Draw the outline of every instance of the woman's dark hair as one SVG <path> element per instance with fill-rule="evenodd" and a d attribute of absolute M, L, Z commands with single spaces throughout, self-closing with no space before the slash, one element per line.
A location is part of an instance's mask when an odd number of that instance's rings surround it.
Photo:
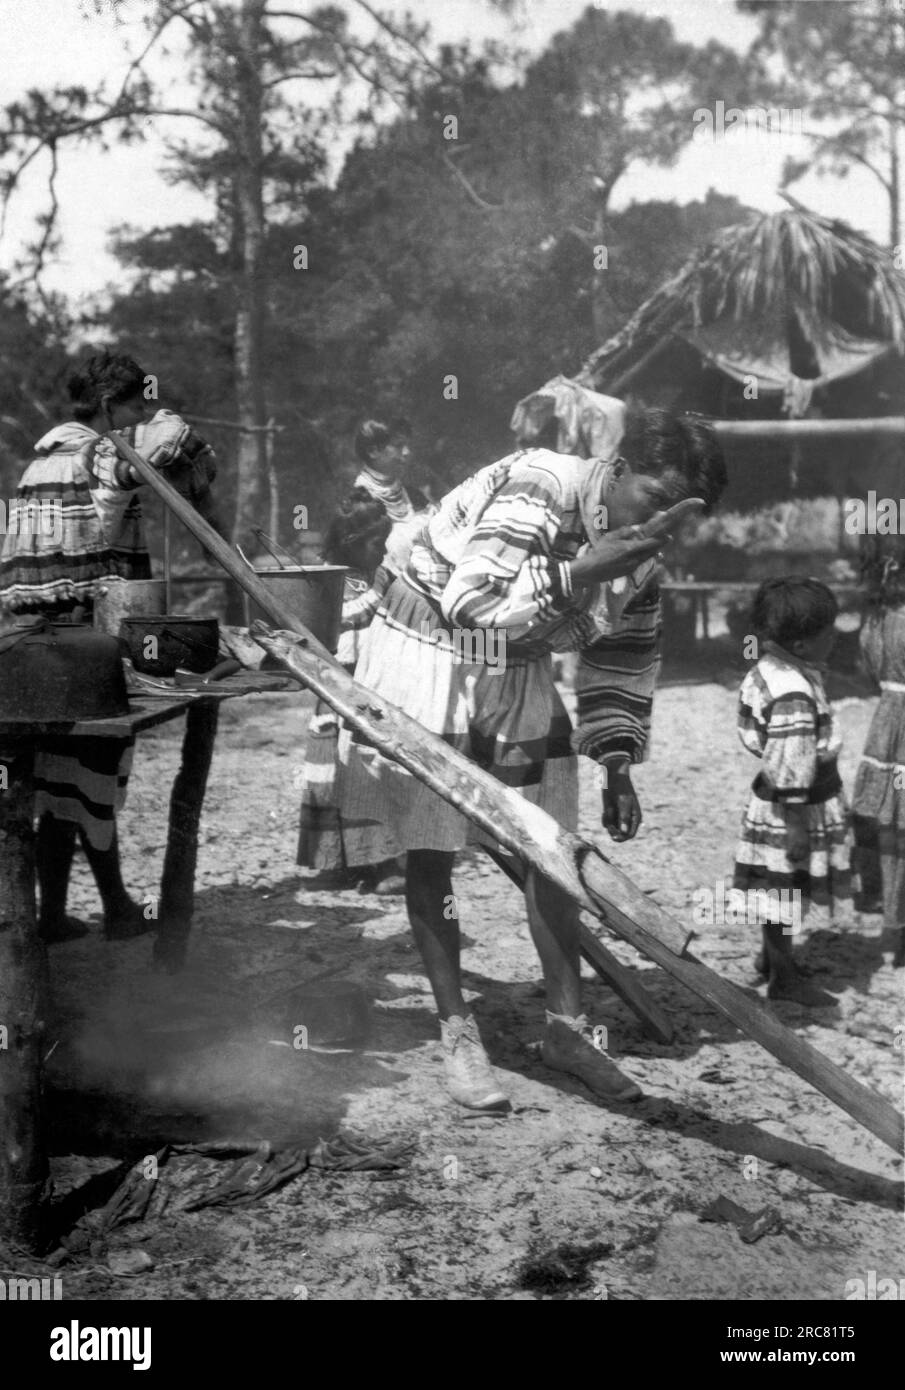
<path fill-rule="evenodd" d="M 90 421 L 102 408 L 102 398 L 108 395 L 114 403 L 121 403 L 142 392 L 144 387 L 146 374 L 131 357 L 124 355 L 113 355 L 105 351 L 88 358 L 67 380 L 67 390 L 72 406 L 72 414 L 77 421 Z"/>
<path fill-rule="evenodd" d="M 751 630 L 760 640 L 771 640 L 785 647 L 798 640 L 810 638 L 835 622 L 839 609 L 835 596 L 825 584 L 810 578 L 789 577 L 769 579 L 763 582 L 755 595 L 751 612 Z"/>
<path fill-rule="evenodd" d="M 376 537 L 386 540 L 391 532 L 392 526 L 382 503 L 371 498 L 370 494 L 363 488 L 353 488 L 340 504 L 338 511 L 328 526 L 323 547 L 323 557 L 326 563 L 348 565 L 354 561 L 353 551 L 361 543 Z"/>
<path fill-rule="evenodd" d="M 723 453 L 709 420 L 700 415 L 690 413 L 677 416 L 663 409 L 644 406 L 631 400 L 626 407 L 624 432 L 619 449 L 635 471 L 658 476 L 671 473 L 681 479 L 684 495 L 703 498 L 708 513 L 726 488 L 727 475 Z"/>
<path fill-rule="evenodd" d="M 862 537 L 859 564 L 861 582 L 865 587 L 869 602 L 876 607 L 896 607 L 905 602 L 905 538 L 898 536 L 882 536 L 869 534 Z"/>
<path fill-rule="evenodd" d="M 362 462 L 367 463 L 374 453 L 380 450 L 397 438 L 408 436 L 411 432 L 410 422 L 401 416 L 386 420 L 374 418 L 362 421 L 356 431 L 354 443 L 356 455 Z"/>

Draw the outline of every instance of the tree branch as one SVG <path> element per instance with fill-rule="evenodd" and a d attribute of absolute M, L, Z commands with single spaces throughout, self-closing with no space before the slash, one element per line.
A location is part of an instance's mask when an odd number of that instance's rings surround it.
<path fill-rule="evenodd" d="M 177 19 L 184 18 L 190 10 L 200 3 L 205 3 L 205 0 L 187 0 L 178 9 L 168 13 L 163 21 L 157 26 L 148 42 L 139 54 L 130 64 L 123 79 L 119 94 L 112 104 L 114 107 L 125 98 L 127 87 L 134 72 L 140 69 L 142 63 L 170 23 Z"/>
<path fill-rule="evenodd" d="M 50 307 L 40 280 L 44 267 L 45 256 L 51 244 L 59 212 L 59 204 L 56 187 L 56 181 L 58 173 L 58 158 L 56 142 L 51 141 L 49 145 L 51 160 L 51 166 L 48 178 L 48 190 L 50 197 L 50 207 L 44 219 L 44 226 L 41 238 L 36 248 L 34 266 L 34 282 L 39 298 L 47 311 Z"/>
<path fill-rule="evenodd" d="M 424 65 L 444 80 L 450 75 L 440 66 L 433 61 L 420 45 L 409 35 L 396 29 L 387 18 L 382 15 L 365 0 L 354 0 L 354 2 L 370 16 L 376 24 L 392 37 L 395 41 L 408 47 L 416 54 Z"/>
<path fill-rule="evenodd" d="M 313 69 L 311 70 L 299 70 L 285 74 L 266 82 L 262 83 L 262 87 L 267 90 L 274 88 L 284 82 L 303 79 L 308 80 L 328 80 L 339 76 L 338 72 L 334 70 Z"/>
<path fill-rule="evenodd" d="M 830 152 L 832 146 L 836 145 L 841 153 L 865 166 L 881 183 L 887 191 L 891 191 L 890 183 L 882 172 L 864 155 L 854 148 L 846 144 L 843 135 L 836 136 L 805 136 L 808 138 L 820 141 L 820 145 L 814 152 L 810 162 L 811 166 L 826 153 Z"/>
<path fill-rule="evenodd" d="M 467 178 L 451 159 L 448 152 L 444 151 L 442 157 L 444 162 L 463 187 L 468 195 L 477 206 L 484 210 L 493 212 L 506 210 L 505 204 L 490 204 L 481 197 Z"/>

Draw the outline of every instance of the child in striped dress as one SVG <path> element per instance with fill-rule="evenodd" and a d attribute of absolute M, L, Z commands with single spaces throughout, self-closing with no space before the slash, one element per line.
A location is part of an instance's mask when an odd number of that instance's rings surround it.
<path fill-rule="evenodd" d="M 800 904 L 832 904 L 850 892 L 848 815 L 837 767 L 840 743 L 834 732 L 832 714 L 821 676 L 833 644 L 838 605 L 832 591 L 814 579 L 792 578 L 766 580 L 755 595 L 751 626 L 759 644 L 761 656 L 742 684 L 739 703 L 739 733 L 744 746 L 761 760 L 761 770 L 753 784 L 736 853 L 734 888 L 756 895 L 764 949 L 758 963 L 768 978 L 768 996 L 813 1006 L 832 1003 L 832 997 L 807 985 L 792 955 L 790 937 L 800 922 Z"/>
<path fill-rule="evenodd" d="M 357 882 L 366 866 L 381 865 L 388 857 L 380 852 L 371 854 L 368 828 L 342 823 L 337 802 L 336 765 L 339 717 L 323 700 L 318 702 L 308 730 L 301 802 L 297 864 L 331 877 Z M 344 585 L 341 631 L 336 657 L 351 674 L 359 657 L 365 632 L 393 576 L 381 562 L 392 524 L 380 501 L 372 500 L 365 490 L 354 488 L 327 530 L 324 546 L 324 562 L 349 566 Z"/>
<path fill-rule="evenodd" d="M 882 874 L 882 907 L 886 931 L 895 933 L 894 967 L 905 966 L 905 567 L 905 556 L 877 555 L 863 567 L 875 607 L 863 626 L 860 640 L 863 664 L 880 686 L 880 700 L 873 717 L 856 777 L 853 805 L 857 837 L 861 844 L 861 856 L 866 857 L 865 841 L 872 841 L 879 851 Z M 862 862 L 862 894 L 865 887 Z"/>

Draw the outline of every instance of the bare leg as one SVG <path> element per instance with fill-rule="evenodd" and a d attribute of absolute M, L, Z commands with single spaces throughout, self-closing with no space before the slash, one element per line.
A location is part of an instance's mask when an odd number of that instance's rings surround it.
<path fill-rule="evenodd" d="M 547 1008 L 551 1013 L 573 1017 L 581 1013 L 579 929 L 579 912 L 575 902 L 557 886 L 532 868 L 528 872 L 525 890 L 527 913 L 533 941 L 541 961 L 545 982 Z"/>
<path fill-rule="evenodd" d="M 468 1012 L 461 990 L 460 965 L 460 936 L 457 912 L 451 886 L 451 874 L 454 857 L 452 853 L 428 850 L 411 850 L 407 855 L 406 904 L 413 935 L 420 952 L 435 998 L 440 1018 L 444 1020 L 452 1016 L 466 1016 Z"/>
<path fill-rule="evenodd" d="M 896 837 L 888 831 L 883 838 L 882 872 L 884 905 L 884 930 L 895 934 L 893 966 L 900 969 L 905 964 L 905 859 L 901 852 L 905 846 L 896 843 Z M 896 854 L 889 851 L 897 847 L 901 853 Z"/>
<path fill-rule="evenodd" d="M 497 1084 L 482 1045 L 476 1023 L 462 995 L 460 968 L 460 938 L 457 909 L 451 886 L 453 853 L 424 850 L 410 850 L 407 856 L 406 877 L 406 902 L 410 922 L 434 995 L 440 1017 L 448 1088 L 453 1099 L 472 1110 L 497 1110 L 508 1107 L 508 1098 Z"/>
<path fill-rule="evenodd" d="M 640 1088 L 617 1068 L 595 1044 L 587 1020 L 581 1012 L 579 914 L 577 906 L 561 889 L 532 868 L 528 872 L 525 888 L 526 905 L 532 936 L 542 964 L 547 996 L 547 1028 L 541 1054 L 547 1066 L 578 1076 L 597 1095 L 608 1100 L 638 1100 L 642 1094 Z"/>
<path fill-rule="evenodd" d="M 855 900 L 855 908 L 862 912 L 874 912 L 883 910 L 883 880 L 881 865 L 879 835 L 876 821 L 855 813 L 852 817 L 854 844 L 852 855 L 852 867 L 860 876 L 860 891 Z"/>
<path fill-rule="evenodd" d="M 784 999 L 810 1007 L 832 1006 L 836 1002 L 833 996 L 809 984 L 802 976 L 793 959 L 789 937 L 779 922 L 762 926 L 765 953 L 768 967 L 768 997 L 772 999 Z"/>
<path fill-rule="evenodd" d="M 144 934 L 151 929 L 152 923 L 145 919 L 142 908 L 130 898 L 122 878 L 117 830 L 114 825 L 113 843 L 108 850 L 99 850 L 92 846 L 84 832 L 80 830 L 81 843 L 95 879 L 102 902 L 105 922 L 105 933 L 109 939 L 125 939 Z"/>
<path fill-rule="evenodd" d="M 75 849 L 77 828 L 74 823 L 59 820 L 46 811 L 39 820 L 36 842 L 36 867 L 40 893 L 39 933 L 45 942 L 63 941 L 86 935 L 87 927 L 72 918 L 67 917 L 65 909 L 72 863 Z"/>

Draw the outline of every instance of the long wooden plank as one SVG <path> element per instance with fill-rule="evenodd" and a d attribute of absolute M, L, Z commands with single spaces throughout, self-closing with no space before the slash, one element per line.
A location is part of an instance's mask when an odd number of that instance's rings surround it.
<path fill-rule="evenodd" d="M 515 855 L 530 861 L 637 949 L 715 1007 L 792 1070 L 830 1098 L 858 1122 L 901 1154 L 905 1137 L 904 1117 L 888 1102 L 858 1082 L 785 1027 L 775 1017 L 691 956 L 680 959 L 691 935 L 648 898 L 594 846 L 564 832 L 546 813 L 524 800 L 374 692 L 357 684 L 291 613 L 279 606 L 222 539 L 147 462 L 114 435 L 121 452 L 203 543 L 278 625 L 288 630 L 282 634 L 269 634 L 262 623 L 255 626 L 256 639 L 379 751 L 414 774 Z"/>

